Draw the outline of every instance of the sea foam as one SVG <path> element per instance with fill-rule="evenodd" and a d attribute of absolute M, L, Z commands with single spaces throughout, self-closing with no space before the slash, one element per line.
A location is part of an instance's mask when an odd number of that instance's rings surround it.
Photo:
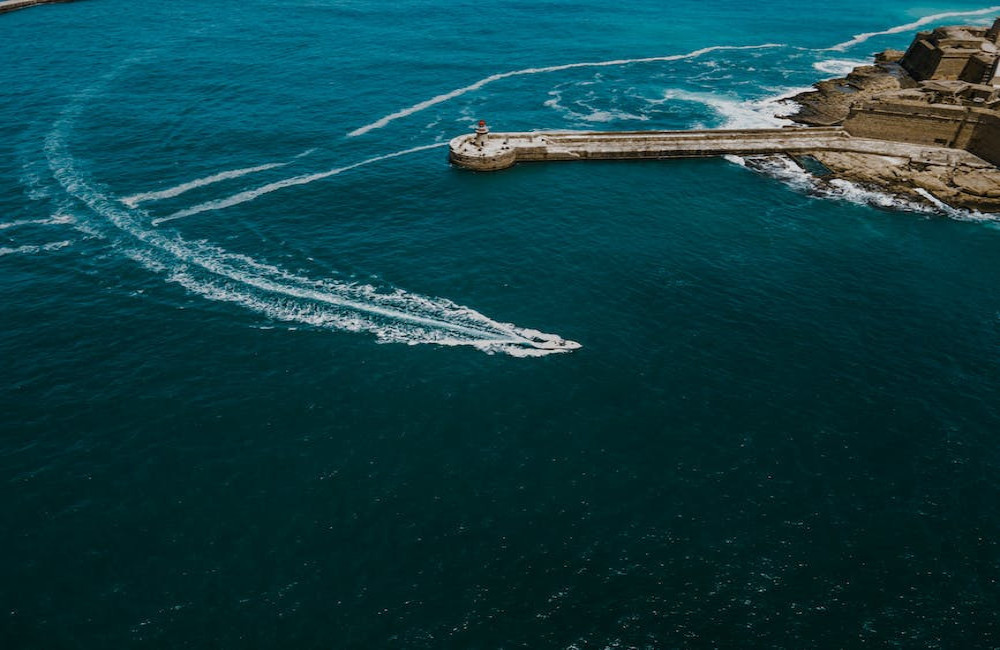
<path fill-rule="evenodd" d="M 715 51 L 757 49 L 783 47 L 782 44 L 767 43 L 767 44 L 743 46 L 714 46 L 703 48 L 684 54 L 628 59 L 619 59 L 595 62 L 582 62 L 543 67 L 536 67 L 494 74 L 467 85 L 436 96 L 385 116 L 348 133 L 348 137 L 355 137 L 383 127 L 394 121 L 408 116 L 476 90 L 500 80 L 518 76 L 548 73 L 580 68 L 620 66 L 631 64 L 658 62 L 665 62 L 696 58 Z"/>

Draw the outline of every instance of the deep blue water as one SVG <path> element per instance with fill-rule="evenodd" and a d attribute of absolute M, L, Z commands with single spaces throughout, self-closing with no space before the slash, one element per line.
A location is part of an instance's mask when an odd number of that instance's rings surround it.
<path fill-rule="evenodd" d="M 850 190 L 830 198 L 724 160 L 525 165 L 494 175 L 452 170 L 440 145 L 483 117 L 499 130 L 679 128 L 778 124 L 776 98 L 910 40 L 913 29 L 858 38 L 938 14 L 989 9 L 977 4 L 741 2 L 373 2 L 324 0 L 219 2 L 91 0 L 0 15 L 0 370 L 0 648 L 537 648 L 824 647 L 987 648 L 1000 646 L 1000 255 L 1000 231 L 992 218 L 874 208 Z M 532 329 L 580 342 L 578 351 L 532 357 Z M 925 24 L 990 20 L 999 9 Z M 660 60 L 547 70 L 561 65 L 655 58 Z"/>

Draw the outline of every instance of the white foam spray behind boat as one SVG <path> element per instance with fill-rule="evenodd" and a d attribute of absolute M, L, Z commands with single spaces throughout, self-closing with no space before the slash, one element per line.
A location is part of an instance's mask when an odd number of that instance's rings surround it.
<path fill-rule="evenodd" d="M 191 242 L 149 227 L 146 212 L 128 207 L 81 171 L 67 143 L 85 99 L 98 90 L 95 86 L 64 111 L 46 138 L 45 152 L 51 172 L 61 188 L 88 207 L 95 217 L 95 224 L 117 249 L 150 270 L 205 298 L 236 304 L 275 320 L 323 328 L 373 334 L 379 342 L 471 346 L 490 353 L 500 352 L 519 357 L 548 355 L 577 349 L 581 345 L 558 336 L 497 321 L 444 298 L 433 298 L 396 289 L 378 289 L 370 285 L 299 276 L 272 265 L 201 242 Z"/>

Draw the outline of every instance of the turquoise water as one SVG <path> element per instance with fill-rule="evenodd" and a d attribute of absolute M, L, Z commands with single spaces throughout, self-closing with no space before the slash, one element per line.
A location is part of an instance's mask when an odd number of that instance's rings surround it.
<path fill-rule="evenodd" d="M 883 209 L 889 200 L 848 187 L 826 197 L 786 169 L 763 174 L 725 160 L 526 165 L 493 175 L 450 169 L 443 144 L 483 117 L 497 129 L 618 129 L 780 125 L 781 97 L 889 47 L 905 47 L 915 26 L 990 20 L 1000 9 L 978 4 L 634 2 L 623 8 L 596 2 L 222 2 L 89 0 L 0 15 L 4 120 L 0 142 L 0 407 L 0 645 L 5 648 L 236 647 L 352 648 L 995 647 L 1000 643 L 1000 407 L 1000 234 L 992 217 Z M 559 354 L 532 346 L 543 334 L 578 342 L 580 349 Z"/>

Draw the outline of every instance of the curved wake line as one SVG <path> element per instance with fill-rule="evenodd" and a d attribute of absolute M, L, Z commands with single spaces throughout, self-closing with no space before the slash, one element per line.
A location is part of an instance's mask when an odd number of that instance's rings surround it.
<path fill-rule="evenodd" d="M 0 248 L 0 257 L 15 254 L 38 254 L 36 253 L 58 250 L 69 246 L 73 243 L 69 241 L 58 241 L 40 245 L 27 245 L 11 248 L 6 247 Z"/>
<path fill-rule="evenodd" d="M 368 286 L 332 280 L 317 280 L 296 276 L 283 270 L 204 243 L 189 242 L 177 236 L 169 237 L 145 225 L 146 212 L 125 207 L 117 198 L 100 190 L 77 166 L 65 140 L 82 108 L 82 99 L 97 90 L 92 89 L 64 111 L 45 140 L 45 152 L 51 172 L 63 189 L 86 206 L 118 232 L 111 241 L 128 256 L 153 272 L 166 275 L 168 279 L 205 298 L 233 303 L 271 318 L 331 329 L 373 333 L 379 341 L 413 344 L 466 345 L 488 352 L 501 352 L 518 357 L 542 356 L 577 349 L 580 345 L 560 337 L 493 320 L 473 310 L 444 299 L 411 294 L 398 289 L 387 292 Z M 70 244 L 52 243 L 53 248 Z"/>
<path fill-rule="evenodd" d="M 266 194 L 289 187 L 306 184 L 329 177 L 360 167 L 380 161 L 431 149 L 447 146 L 447 142 L 416 147 L 367 159 L 347 166 L 322 172 L 298 176 L 267 184 L 258 188 L 242 192 L 228 197 L 199 204 L 164 217 L 154 219 L 151 224 L 156 225 L 208 211 L 220 210 L 254 200 Z"/>
<path fill-rule="evenodd" d="M 911 31 L 925 25 L 949 18 L 973 16 L 979 16 L 992 13 L 1000 12 L 1000 5 L 976 10 L 940 13 L 926 16 L 907 24 L 897 26 L 881 31 L 865 33 L 856 35 L 851 39 L 828 48 L 824 51 L 843 51 L 877 36 L 894 34 Z"/>
<path fill-rule="evenodd" d="M 0 230 L 20 227 L 30 225 L 50 225 L 71 224 L 75 222 L 72 216 L 60 214 L 56 214 L 49 218 L 45 219 L 29 219 L 0 223 Z"/>
<path fill-rule="evenodd" d="M 286 166 L 288 162 L 272 163 L 252 167 L 230 170 L 193 180 L 164 190 L 142 193 L 122 198 L 121 202 L 130 207 L 135 207 L 140 203 L 176 197 L 191 190 L 226 180 L 237 178 L 250 174 Z"/>
<path fill-rule="evenodd" d="M 742 46 L 711 46 L 683 54 L 654 57 L 575 63 L 544 67 L 530 68 L 494 74 L 466 86 L 445 93 L 390 114 L 348 133 L 348 137 L 356 137 L 385 126 L 394 121 L 421 111 L 433 106 L 476 90 L 496 81 L 517 76 L 554 72 L 578 68 L 619 66 L 636 63 L 663 62 L 696 58 L 713 51 L 732 50 L 744 50 L 783 47 L 783 44 L 767 43 L 769 44 Z"/>

